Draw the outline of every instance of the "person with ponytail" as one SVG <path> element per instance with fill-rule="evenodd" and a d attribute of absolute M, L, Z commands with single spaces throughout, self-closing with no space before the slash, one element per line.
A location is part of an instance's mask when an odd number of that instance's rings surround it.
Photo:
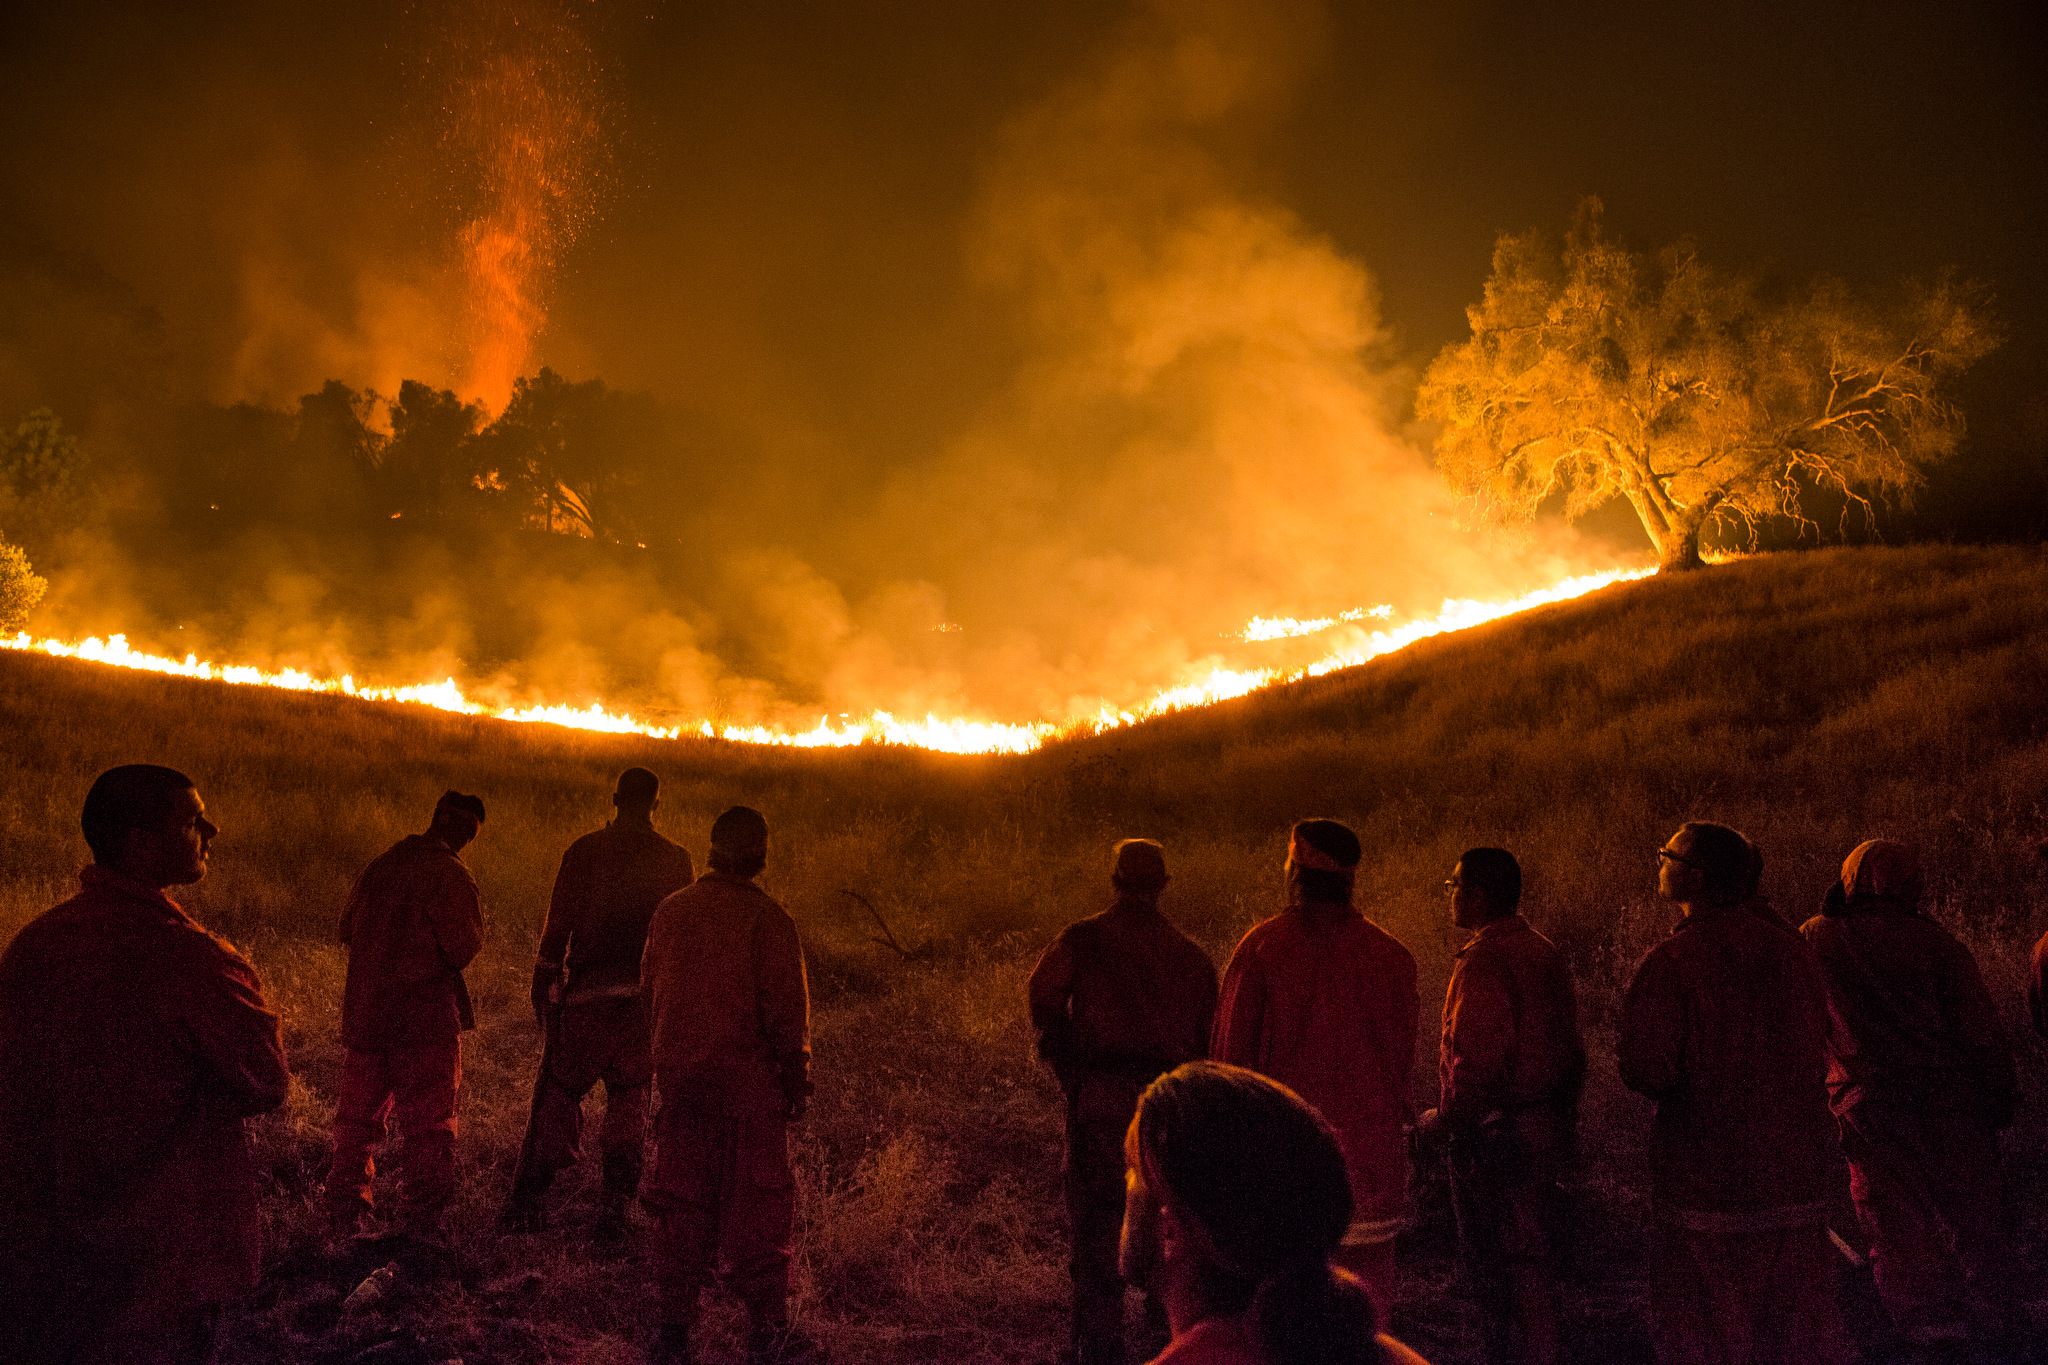
<path fill-rule="evenodd" d="M 1239 1066 L 1202 1061 L 1183 1064 L 1150 1084 L 1126 1135 L 1127 1195 L 1121 1254 L 1123 1276 L 1163 1297 L 1173 1340 L 1150 1365 L 1427 1365 L 1415 1352 L 1380 1331 L 1376 1306 L 1358 1279 L 1332 1262 L 1352 1221 L 1353 1194 L 1344 1153 L 1331 1126 L 1291 1090 Z"/>

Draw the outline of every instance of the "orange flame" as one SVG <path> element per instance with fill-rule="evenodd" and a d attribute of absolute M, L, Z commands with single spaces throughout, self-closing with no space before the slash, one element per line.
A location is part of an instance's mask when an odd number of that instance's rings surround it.
<path fill-rule="evenodd" d="M 934 716 L 905 720 L 879 710 L 863 718 L 820 719 L 815 727 L 799 730 L 760 726 L 721 726 L 708 719 L 691 725 L 659 726 L 607 708 L 599 702 L 492 708 L 466 697 L 454 679 L 396 687 L 360 687 L 350 675 L 325 680 L 295 669 L 268 671 L 245 665 L 217 665 L 188 654 L 182 661 L 131 649 L 122 635 L 71 642 L 34 638 L 24 632 L 0 639 L 0 647 L 190 678 L 414 704 L 462 714 L 662 739 L 691 735 L 743 743 L 806 748 L 882 743 L 955 753 L 1025 753 L 1061 735 L 1100 732 L 1186 708 L 1210 704 L 1282 682 L 1323 675 L 1398 651 L 1421 639 L 1471 627 L 1545 605 L 1569 600 L 1612 584 L 1640 579 L 1655 571 L 1644 569 L 1578 576 L 1506 601 L 1447 600 L 1438 614 L 1388 630 L 1376 630 L 1299 671 L 1214 669 L 1208 674 L 1159 693 L 1132 711 L 1106 706 L 1093 718 L 1061 725 L 1046 721 L 1021 724 Z"/>

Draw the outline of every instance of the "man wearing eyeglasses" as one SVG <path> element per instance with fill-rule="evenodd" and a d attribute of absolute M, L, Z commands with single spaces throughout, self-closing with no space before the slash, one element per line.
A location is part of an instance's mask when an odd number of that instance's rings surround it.
<path fill-rule="evenodd" d="M 1815 962 L 1799 936 L 1744 905 L 1751 850 L 1741 834 L 1717 823 L 1689 822 L 1657 851 L 1659 893 L 1685 912 L 1678 926 L 1646 955 L 1626 989 L 1617 1054 L 1624 1083 L 1657 1103 L 1650 1148 L 1655 1236 L 1650 1298 L 1659 1362 L 1739 1361 L 1754 1365 L 1823 1365 L 1849 1358 L 1836 1303 L 1825 1222 L 1834 1133 L 1826 1092 L 1827 1002 Z"/>

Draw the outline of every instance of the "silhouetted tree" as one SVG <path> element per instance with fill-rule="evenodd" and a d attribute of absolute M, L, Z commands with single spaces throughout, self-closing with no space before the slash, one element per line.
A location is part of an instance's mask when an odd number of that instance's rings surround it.
<path fill-rule="evenodd" d="M 660 411 L 650 398 L 610 390 L 598 379 L 573 384 L 545 367 L 535 377 L 518 379 L 506 409 L 478 438 L 477 468 L 490 470 L 529 507 L 534 525 L 553 531 L 629 543 L 641 535 L 647 509 L 638 505 L 642 495 L 659 497 L 655 463 L 662 445 Z"/>
<path fill-rule="evenodd" d="M 392 436 L 382 448 L 373 487 L 381 515 L 435 516 L 449 514 L 482 492 L 477 482 L 489 472 L 477 466 L 478 451 L 473 440 L 485 417 L 481 404 L 465 404 L 453 391 L 437 390 L 419 381 L 405 380 L 388 410 Z"/>
<path fill-rule="evenodd" d="M 1563 492 L 1566 516 L 1580 516 L 1616 495 L 1628 498 L 1666 566 L 1696 565 L 1701 530 L 1716 517 L 1753 531 L 1760 521 L 1781 514 L 1812 528 L 1801 495 L 1817 489 L 1833 493 L 1870 525 L 1874 500 L 1906 500 L 1924 480 L 1923 467 L 1956 451 L 1963 417 L 1945 395 L 1949 379 L 1992 349 L 1995 339 L 1980 307 L 1946 277 L 1887 308 L 1860 302 L 1837 282 L 1824 281 L 1788 303 L 1767 303 L 1751 278 L 1716 271 L 1684 240 L 1651 257 L 1624 249 L 1604 234 L 1598 199 L 1583 201 L 1561 251 L 1536 232 L 1500 237 L 1482 301 L 1468 309 L 1472 338 L 1445 348 L 1428 367 L 1418 396 L 1417 413 L 1440 424 L 1438 467 L 1450 486 L 1499 523 L 1528 520 L 1546 499 Z"/>
<path fill-rule="evenodd" d="M 0 530 L 30 549 L 46 546 L 54 537 L 83 523 L 92 512 L 87 460 L 77 439 L 64 431 L 60 417 L 48 407 L 32 410 L 0 443 Z"/>

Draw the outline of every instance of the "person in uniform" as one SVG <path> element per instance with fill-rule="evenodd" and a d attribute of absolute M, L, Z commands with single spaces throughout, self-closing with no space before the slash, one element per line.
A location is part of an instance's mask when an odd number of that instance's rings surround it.
<path fill-rule="evenodd" d="M 607 827 L 576 839 L 562 857 L 532 979 L 532 1004 L 545 1038 L 530 1117 L 501 1226 L 510 1231 L 536 1231 L 544 1222 L 544 1196 L 558 1172 L 575 1164 L 579 1153 L 583 1098 L 601 1081 L 605 1088 L 606 1117 L 597 1142 L 602 1156 L 604 1204 L 596 1229 L 599 1240 L 616 1241 L 627 1230 L 627 1209 L 642 1179 L 648 1089 L 654 1073 L 639 973 L 649 924 L 660 901 L 694 880 L 690 854 L 654 830 L 650 819 L 658 804 L 659 778 L 637 766 L 620 774 L 613 798 L 617 816 Z"/>
<path fill-rule="evenodd" d="M 1996 1134 L 2013 1119 L 2019 1095 L 2012 1045 L 1970 950 L 1922 911 L 1922 875 L 1917 852 L 1906 844 L 1883 839 L 1864 842 L 1849 854 L 1818 915 L 1801 927 L 1825 982 L 1829 1010 L 1828 1085 L 1859 1223 L 1868 1239 L 1879 1296 L 1899 1331 L 1918 1346 L 1955 1348 L 1973 1332 L 1996 1341 L 2020 1297 Z"/>
<path fill-rule="evenodd" d="M 758 1362 L 800 1359 L 815 1353 L 788 1320 L 789 1265 L 793 1250 L 795 1190 L 788 1154 L 788 1126 L 802 1117 L 811 1094 L 808 995 L 803 953 L 794 923 L 783 907 L 753 881 L 768 861 L 768 828 L 760 812 L 736 805 L 712 825 L 709 873 L 661 902 L 649 927 L 641 977 L 650 1023 L 659 1108 L 655 1118 L 655 1163 L 642 1199 L 660 1220 L 656 1267 L 662 1321 L 652 1357 L 655 1365 L 688 1365 L 701 1293 L 723 1258 L 723 1283 L 741 1299 L 749 1315 L 748 1359 Z"/>
<path fill-rule="evenodd" d="M 1462 855 L 1448 882 L 1453 923 L 1473 936 L 1456 957 L 1444 1004 L 1439 1064 L 1440 1104 L 1417 1125 L 1425 1141 L 1440 1135 L 1448 1149 L 1452 1196 L 1468 1273 L 1480 1300 L 1489 1360 L 1495 1365 L 1551 1365 L 1559 1358 L 1556 1258 L 1563 1203 L 1558 1183 L 1574 1146 L 1578 1096 L 1587 1069 L 1571 975 L 1561 953 L 1518 912 L 1523 878 L 1515 857 L 1499 848 L 1473 848 Z"/>
<path fill-rule="evenodd" d="M 166 767 L 129 764 L 102 772 L 86 796 L 81 824 L 94 861 L 80 873 L 80 892 L 22 927 L 0 959 L 0 1359 L 14 1365 L 196 1365 L 210 1359 L 221 1306 L 255 1286 L 261 1250 L 256 1174 L 243 1120 L 280 1107 L 290 1085 L 278 1022 L 246 957 L 194 921 L 164 891 L 202 879 L 217 830 L 190 778 Z"/>
<path fill-rule="evenodd" d="M 1067 927 L 1043 953 L 1028 982 L 1029 1010 L 1041 1059 L 1054 1071 L 1066 1101 L 1064 1189 L 1071 1230 L 1072 1341 L 1078 1365 L 1124 1365 L 1124 1284 L 1118 1270 L 1117 1249 L 1124 1204 L 1123 1140 L 1139 1095 L 1157 1076 L 1186 1061 L 1205 1057 L 1217 998 L 1217 973 L 1207 953 L 1165 918 L 1157 903 L 1169 877 L 1159 843 L 1133 838 L 1115 845 L 1110 878 L 1115 898 L 1109 909 Z"/>
<path fill-rule="evenodd" d="M 480 831 L 486 811 L 480 798 L 450 790 L 438 800 L 427 832 L 405 837 L 370 863 L 350 892 L 338 929 L 349 956 L 342 1014 L 344 1061 L 333 1127 L 332 1158 L 325 1191 L 330 1234 L 339 1237 L 355 1232 L 372 1210 L 373 1146 L 384 1137 L 387 1118 L 395 1115 L 404 1136 L 397 1217 L 405 1230 L 428 1239 L 439 1235 L 442 1216 L 456 1189 L 454 1150 L 461 1033 L 475 1026 L 463 972 L 481 948 L 483 921 L 476 883 L 459 855 Z"/>
<path fill-rule="evenodd" d="M 1266 1077 L 1239 1068 L 1198 1060 L 1161 1076 L 1143 1093 L 1126 1137 L 1127 1198 L 1121 1248 L 1122 1270 L 1132 1282 L 1154 1285 L 1166 1306 L 1173 1339 L 1151 1365 L 1426 1365 L 1412 1350 L 1381 1331 L 1376 1304 L 1356 1278 L 1332 1262 L 1351 1224 L 1353 1183 L 1339 1135 L 1302 1098 Z"/>
<path fill-rule="evenodd" d="M 1386 1309 L 1394 1286 L 1394 1238 L 1408 1223 L 1407 1131 L 1419 1012 L 1416 963 L 1410 951 L 1352 906 L 1353 884 L 1362 853 L 1356 834 L 1335 820 L 1309 820 L 1293 826 L 1286 865 L 1289 904 L 1280 914 L 1253 927 L 1236 947 L 1224 975 L 1210 1055 L 1219 1061 L 1255 1070 L 1289 1087 L 1331 1122 L 1342 1144 L 1352 1182 L 1354 1217 L 1337 1257 Z"/>
<path fill-rule="evenodd" d="M 1684 911 L 1678 926 L 1643 958 L 1626 989 L 1617 1042 L 1622 1081 L 1657 1105 L 1650 1138 L 1653 1234 L 1651 1301 L 1655 1347 L 1660 1364 L 1831 1365 L 1846 1359 L 1825 1220 L 1834 1136 L 1826 1089 L 1827 998 L 1812 956 L 1799 936 L 1745 907 L 1751 851 L 1742 835 L 1722 825 L 1690 821 L 1659 850 L 1659 893 Z"/>

